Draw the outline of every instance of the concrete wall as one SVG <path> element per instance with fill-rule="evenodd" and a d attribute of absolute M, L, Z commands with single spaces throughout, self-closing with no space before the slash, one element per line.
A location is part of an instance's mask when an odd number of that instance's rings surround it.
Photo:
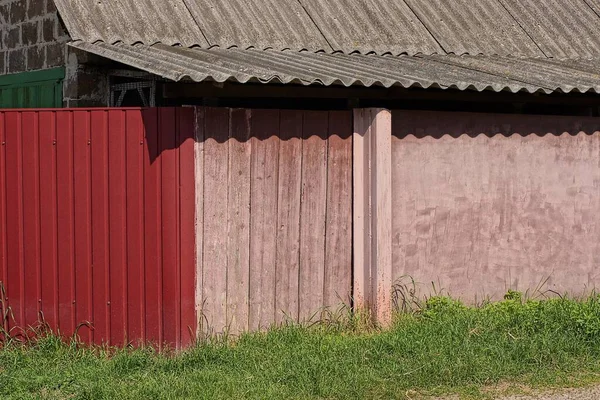
<path fill-rule="evenodd" d="M 422 294 L 441 291 L 472 301 L 480 301 L 486 297 L 498 299 L 509 289 L 566 292 L 577 294 L 593 289 L 600 283 L 600 135 L 600 118 L 419 112 L 394 112 L 392 153 L 393 173 L 393 261 L 394 279 L 407 281 L 409 276 L 415 279 Z"/>
<path fill-rule="evenodd" d="M 0 28 L 1 34 L 0 59 L 0 74 L 5 74 L 39 70 L 63 66 L 67 57 L 65 44 L 70 38 L 63 28 L 57 15 L 57 11 L 52 0 L 0 0 Z"/>

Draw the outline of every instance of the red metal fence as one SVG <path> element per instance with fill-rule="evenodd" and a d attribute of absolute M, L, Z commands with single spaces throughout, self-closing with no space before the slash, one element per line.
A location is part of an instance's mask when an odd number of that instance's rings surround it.
<path fill-rule="evenodd" d="M 192 342 L 196 327 L 195 307 L 194 180 L 194 109 L 146 109 L 2 111 L 0 117 L 0 277 L 6 292 L 5 302 L 11 314 L 4 320 L 5 328 L 13 331 L 45 322 L 65 336 L 76 334 L 85 342 L 118 345 L 143 341 L 180 347 Z"/>

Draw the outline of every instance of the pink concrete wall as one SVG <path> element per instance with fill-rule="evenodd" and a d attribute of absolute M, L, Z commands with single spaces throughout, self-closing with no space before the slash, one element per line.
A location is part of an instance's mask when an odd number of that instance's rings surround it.
<path fill-rule="evenodd" d="M 405 111 L 394 112 L 392 153 L 393 219 L 393 250 L 394 280 L 409 275 L 416 280 L 421 294 L 432 293 L 432 281 L 436 289 L 472 301 L 480 301 L 486 297 L 499 298 L 509 289 L 581 293 L 596 287 L 600 280 L 600 119 L 594 118 L 443 113 Z"/>

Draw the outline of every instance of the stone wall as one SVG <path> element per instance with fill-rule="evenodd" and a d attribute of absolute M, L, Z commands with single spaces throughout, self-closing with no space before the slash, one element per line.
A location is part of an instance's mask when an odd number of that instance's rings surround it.
<path fill-rule="evenodd" d="M 0 48 L 0 75 L 64 66 L 67 52 L 65 43 L 70 39 L 59 19 L 53 0 L 0 0 L 0 29 L 1 33 Z"/>

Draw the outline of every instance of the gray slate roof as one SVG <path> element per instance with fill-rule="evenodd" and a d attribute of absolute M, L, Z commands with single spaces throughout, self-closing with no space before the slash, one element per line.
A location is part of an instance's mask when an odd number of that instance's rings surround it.
<path fill-rule="evenodd" d="M 423 87 L 540 92 L 600 92 L 600 61 L 600 19 L 600 0 L 102 0 L 55 0 L 75 46 L 173 80 L 218 81 L 299 83 L 304 84 Z"/>

